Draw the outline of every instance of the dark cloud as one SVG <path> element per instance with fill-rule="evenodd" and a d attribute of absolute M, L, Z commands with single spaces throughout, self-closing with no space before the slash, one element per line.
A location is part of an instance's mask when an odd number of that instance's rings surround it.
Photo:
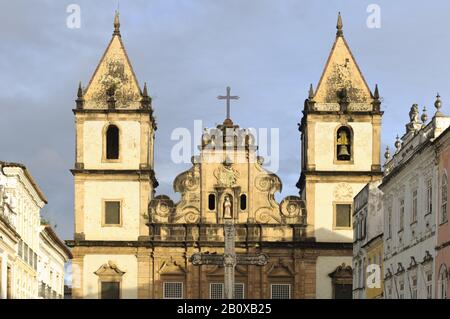
<path fill-rule="evenodd" d="M 177 127 L 193 128 L 193 120 L 202 119 L 205 126 L 212 126 L 224 119 L 224 105 L 214 98 L 229 86 L 242 98 L 232 106 L 232 118 L 243 127 L 280 128 L 281 160 L 279 174 L 283 181 L 283 196 L 296 193 L 295 183 L 300 173 L 300 136 L 296 128 L 301 116 L 301 108 L 310 83 L 317 84 L 335 35 L 336 13 L 341 10 L 344 20 L 344 33 L 371 88 L 378 82 L 384 101 L 383 144 L 393 145 L 395 134 L 403 132 L 410 104 L 415 103 L 428 106 L 430 116 L 436 90 L 441 93 L 446 111 L 446 96 L 450 98 L 449 69 L 446 54 L 450 45 L 450 3 L 443 1 L 426 2 L 396 1 L 377 1 L 381 8 L 382 29 L 366 28 L 367 6 L 373 1 L 360 1 L 236 0 L 169 0 L 137 1 L 121 1 L 122 37 L 141 85 L 147 80 L 153 98 L 158 124 L 156 143 L 156 172 L 161 185 L 156 192 L 173 195 L 172 179 L 190 165 L 174 165 L 170 158 L 172 130 Z M 0 14 L 0 159 L 25 163 L 49 199 L 43 214 L 58 225 L 57 231 L 64 238 L 71 238 L 73 230 L 73 192 L 72 177 L 69 171 L 74 161 L 74 124 L 72 111 L 78 80 L 86 85 L 111 37 L 113 14 L 117 1 L 31 1 L 19 0 L 2 3 Z M 66 24 L 66 7 L 73 2 L 81 5 L 82 29 L 67 29 Z"/>

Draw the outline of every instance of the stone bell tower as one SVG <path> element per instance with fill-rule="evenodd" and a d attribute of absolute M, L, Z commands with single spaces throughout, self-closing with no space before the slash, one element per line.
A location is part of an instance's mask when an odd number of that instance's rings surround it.
<path fill-rule="evenodd" d="M 74 241 L 68 243 L 73 246 L 74 287 L 73 292 L 75 298 L 135 298 L 146 295 L 140 289 L 143 269 L 147 269 L 145 254 L 139 244 L 148 238 L 147 215 L 148 204 L 153 196 L 154 189 L 157 185 L 153 170 L 154 164 L 153 154 L 156 125 L 152 113 L 151 99 L 148 94 L 146 84 L 141 91 L 123 44 L 120 29 L 119 14 L 116 13 L 112 38 L 95 71 L 86 89 L 79 87 L 74 111 L 76 127 L 76 156 L 75 167 L 71 171 L 74 176 L 74 191 L 75 228 Z"/>
<path fill-rule="evenodd" d="M 377 86 L 372 94 L 344 37 L 342 19 L 339 13 L 336 37 L 325 67 L 316 90 L 311 85 L 308 97 L 305 102 L 300 127 L 302 148 L 301 159 L 301 176 L 298 182 L 301 198 L 307 202 L 307 233 L 319 243 L 351 243 L 353 239 L 352 222 L 352 208 L 353 198 L 368 182 L 380 179 L 382 175 L 380 163 L 380 140 L 382 111 L 380 111 L 380 100 Z M 330 280 L 327 275 L 339 265 L 345 263 L 351 266 L 351 244 L 348 248 L 338 251 L 334 257 L 320 256 L 317 261 L 317 280 Z M 317 291 L 316 296 L 330 297 Z"/>

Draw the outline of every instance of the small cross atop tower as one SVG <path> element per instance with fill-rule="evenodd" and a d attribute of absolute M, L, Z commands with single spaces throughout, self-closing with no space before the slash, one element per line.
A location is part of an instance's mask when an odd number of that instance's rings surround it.
<path fill-rule="evenodd" d="M 230 100 L 238 100 L 239 98 L 239 96 L 231 96 L 231 89 L 232 88 L 228 87 L 225 89 L 227 90 L 227 94 L 224 96 L 219 95 L 217 98 L 217 99 L 222 100 L 226 100 L 227 114 L 226 120 L 231 120 L 230 115 Z"/>

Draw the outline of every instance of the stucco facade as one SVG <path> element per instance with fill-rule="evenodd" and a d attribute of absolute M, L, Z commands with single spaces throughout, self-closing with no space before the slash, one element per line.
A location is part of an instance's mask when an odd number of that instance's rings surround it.
<path fill-rule="evenodd" d="M 435 255 L 438 207 L 439 191 L 439 175 L 434 141 L 450 125 L 450 118 L 445 116 L 439 111 L 440 103 L 439 96 L 435 104 L 437 111 L 431 120 L 427 123 L 427 116 L 422 114 L 420 122 L 417 104 L 413 105 L 409 113 L 410 121 L 406 126 L 406 133 L 397 141 L 395 154 L 385 163 L 385 175 L 380 188 L 384 194 L 383 200 L 384 214 L 384 244 L 385 282 L 385 297 L 397 299 L 435 298 Z"/>
<path fill-rule="evenodd" d="M 450 129 L 446 129 L 436 141 L 436 147 L 438 155 L 438 202 L 436 218 L 437 222 L 437 236 L 436 251 L 435 274 L 435 297 L 441 299 L 450 299 L 450 274 L 450 227 L 448 221 L 449 212 L 448 199 L 449 191 L 448 187 L 449 183 L 448 175 L 450 172 Z"/>

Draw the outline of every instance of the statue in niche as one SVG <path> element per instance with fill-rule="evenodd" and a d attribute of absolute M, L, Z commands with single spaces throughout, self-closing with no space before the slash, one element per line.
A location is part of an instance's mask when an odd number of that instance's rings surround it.
<path fill-rule="evenodd" d="M 224 216 L 225 219 L 229 219 L 233 218 L 232 213 L 232 206 L 231 197 L 230 195 L 226 195 L 223 206 Z"/>

